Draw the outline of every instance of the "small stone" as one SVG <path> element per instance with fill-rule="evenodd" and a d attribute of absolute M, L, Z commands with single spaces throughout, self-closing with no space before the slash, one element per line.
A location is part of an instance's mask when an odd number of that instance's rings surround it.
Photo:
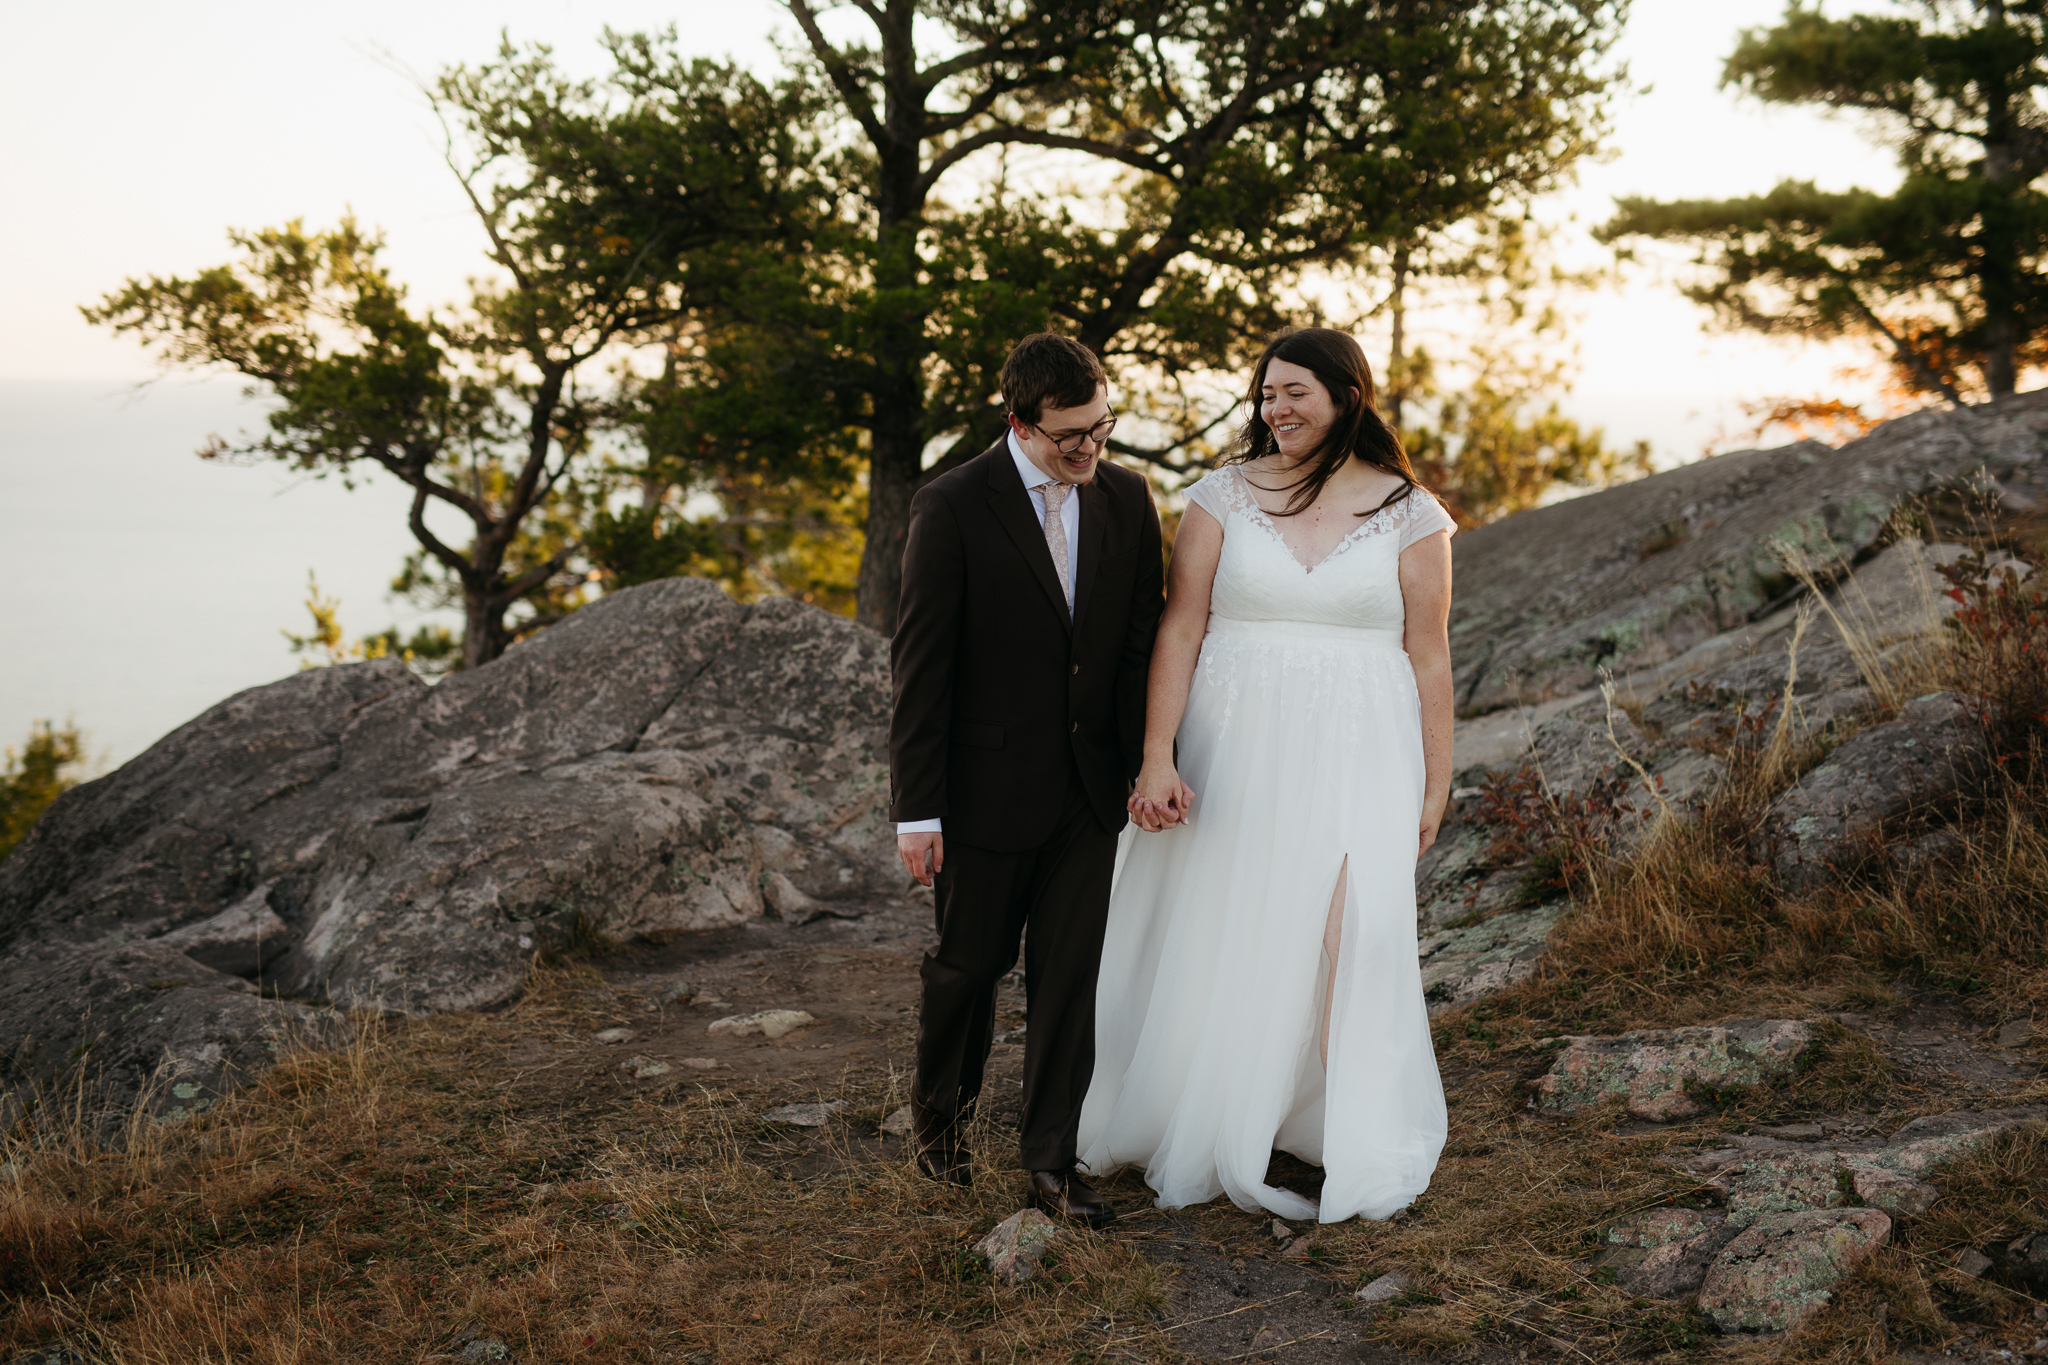
<path fill-rule="evenodd" d="M 801 1127 L 821 1127 L 826 1125 L 834 1115 L 846 1107 L 846 1101 L 834 1101 L 823 1103 L 807 1103 L 786 1105 L 767 1112 L 764 1116 L 764 1121 Z"/>
<path fill-rule="evenodd" d="M 1276 1219 L 1271 1222 L 1271 1234 L 1276 1242 L 1284 1244 L 1292 1240 L 1295 1235 L 1294 1230 L 1287 1224 L 1280 1220 Z"/>
<path fill-rule="evenodd" d="M 1289 1340 L 1286 1333 L 1279 1326 L 1269 1325 L 1260 1330 L 1252 1340 L 1250 1351 L 1254 1353 L 1263 1353 L 1277 1349 Z"/>
<path fill-rule="evenodd" d="M 698 1070 L 707 1070 L 726 1068 L 728 1064 L 711 1058 L 701 1057 L 688 1057 L 679 1059 L 679 1063 L 683 1066 Z"/>
<path fill-rule="evenodd" d="M 650 1079 L 670 1074 L 673 1069 L 668 1063 L 648 1056 L 636 1054 L 621 1065 L 623 1069 L 630 1071 L 634 1078 L 640 1080 Z"/>
<path fill-rule="evenodd" d="M 707 1028 L 707 1033 L 713 1036 L 747 1037 L 758 1034 L 772 1040 L 780 1038 L 797 1029 L 814 1024 L 816 1020 L 808 1012 L 792 1010 L 769 1010 L 746 1015 L 730 1016 L 712 1022 Z"/>
<path fill-rule="evenodd" d="M 1963 1274 L 1972 1278 L 1980 1278 L 1995 1265 L 1991 1258 L 1972 1248 L 1965 1248 L 1955 1258 L 1955 1268 Z"/>
<path fill-rule="evenodd" d="M 1310 1248 L 1310 1238 L 1307 1234 L 1295 1238 L 1284 1245 L 1279 1254 L 1282 1260 L 1306 1259 Z"/>
<path fill-rule="evenodd" d="M 884 1118 L 880 1126 L 880 1131 L 885 1134 L 898 1137 L 908 1135 L 912 1127 L 912 1111 L 910 1106 L 906 1105 L 899 1108 Z"/>
<path fill-rule="evenodd" d="M 1370 1308 L 1390 1302 L 1408 1291 L 1412 1283 L 1410 1277 L 1400 1271 L 1379 1275 L 1363 1287 L 1354 1300 L 1362 1308 Z"/>
<path fill-rule="evenodd" d="M 1002 1285 L 1015 1285 L 1031 1278 L 1052 1244 L 1062 1236 L 1062 1229 L 1043 1213 L 1035 1209 L 1026 1209 L 1004 1220 L 978 1244 L 976 1250 L 987 1262 L 992 1278 Z"/>
<path fill-rule="evenodd" d="M 617 1045 L 636 1041 L 638 1037 L 636 1030 L 625 1027 L 611 1027 L 595 1031 L 591 1036 L 592 1041 L 602 1045 Z"/>
<path fill-rule="evenodd" d="M 479 1337 L 469 1342 L 459 1353 L 459 1359 L 474 1362 L 505 1362 L 514 1359 L 509 1347 L 501 1341 L 491 1338 Z"/>
<path fill-rule="evenodd" d="M 1722 1332 L 1782 1332 L 1800 1325 L 1828 1303 L 1835 1286 L 1890 1237 L 1891 1219 L 1877 1209 L 1828 1209 L 1768 1214 L 1759 1218 L 1723 1250 L 1707 1274 L 1698 1298 L 1699 1307 Z"/>
<path fill-rule="evenodd" d="M 2035 1033 L 2034 1027 L 2030 1020 L 2014 1020 L 2003 1025 L 1998 1031 L 1996 1038 L 1997 1046 L 2004 1048 L 2016 1048 L 2024 1046 L 2033 1040 Z"/>

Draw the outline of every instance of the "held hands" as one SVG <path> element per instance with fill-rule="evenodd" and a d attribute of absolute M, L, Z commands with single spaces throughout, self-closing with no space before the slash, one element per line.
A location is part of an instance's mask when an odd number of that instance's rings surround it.
<path fill-rule="evenodd" d="M 1156 764 L 1148 762 L 1142 769 L 1134 790 L 1127 801 L 1127 809 L 1141 830 L 1155 832 L 1192 822 L 1191 809 L 1195 793 L 1181 780 L 1172 763 Z"/>
<path fill-rule="evenodd" d="M 938 832 L 924 832 L 900 834 L 897 838 L 899 858 L 910 874 L 920 885 L 930 888 L 943 865 L 943 835 Z"/>

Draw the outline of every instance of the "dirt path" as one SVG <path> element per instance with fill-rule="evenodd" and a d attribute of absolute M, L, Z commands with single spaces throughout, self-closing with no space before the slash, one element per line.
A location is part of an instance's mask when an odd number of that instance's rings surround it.
<path fill-rule="evenodd" d="M 846 1100 L 848 1105 L 826 1127 L 765 1126 L 750 1145 L 750 1157 L 799 1180 L 869 1162 L 900 1165 L 909 1158 L 902 1139 L 879 1131 L 880 1120 L 904 1097 L 911 1062 L 920 957 L 932 939 L 927 909 L 906 905 L 879 910 L 859 920 L 821 919 L 801 926 L 768 921 L 622 949 L 596 964 L 616 1004 L 549 1038 L 528 1036 L 501 1058 L 506 1080 L 527 1113 L 554 1110 L 567 1125 L 638 1104 L 668 1102 L 700 1086 L 735 1095 L 757 1117 L 785 1104 Z M 1367 1340 L 1368 1315 L 1354 1307 L 1355 1277 L 1285 1250 L 1270 1217 L 1246 1214 L 1225 1203 L 1172 1215 L 1155 1209 L 1140 1179 L 1127 1172 L 1106 1188 L 1122 1217 L 1103 1237 L 1131 1245 L 1163 1269 L 1164 1303 L 1150 1314 L 1105 1319 L 1097 1348 L 1105 1359 L 1151 1359 L 1164 1342 L 1189 1360 L 1280 1360 L 1307 1365 L 1415 1359 Z M 985 1090 L 985 1111 L 999 1130 L 1017 1126 L 1025 1015 L 1022 982 L 1014 972 L 1001 987 L 998 1032 Z M 776 1039 L 710 1034 L 707 1028 L 720 1018 L 769 1010 L 804 1010 L 817 1022 Z M 979 1181 L 1024 1206 L 1024 1175 L 1012 1163 L 985 1165 Z M 1277 1173 L 1311 1194 L 1321 1173 L 1301 1167 Z M 624 1029 L 633 1035 L 619 1042 L 597 1042 L 593 1035 Z"/>

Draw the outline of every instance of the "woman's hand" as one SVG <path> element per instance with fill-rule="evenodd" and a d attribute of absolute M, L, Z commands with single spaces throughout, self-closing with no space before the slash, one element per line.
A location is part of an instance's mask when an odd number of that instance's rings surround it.
<path fill-rule="evenodd" d="M 1127 809 L 1141 829 L 1147 832 L 1158 832 L 1191 821 L 1191 810 L 1194 794 L 1181 779 L 1173 764 L 1169 762 L 1147 762 L 1141 771 L 1135 788 L 1127 802 Z"/>
<path fill-rule="evenodd" d="M 1418 856 L 1428 851 L 1436 841 L 1447 807 L 1447 796 L 1433 799 L 1425 799 L 1424 812 L 1420 826 Z"/>

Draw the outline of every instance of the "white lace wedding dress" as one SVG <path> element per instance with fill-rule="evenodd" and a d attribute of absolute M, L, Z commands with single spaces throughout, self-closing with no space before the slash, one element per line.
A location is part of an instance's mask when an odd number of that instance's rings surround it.
<path fill-rule="evenodd" d="M 1241 1208 L 1327 1222 L 1392 1216 L 1426 1189 L 1446 1134 L 1446 1114 L 1419 978 L 1414 880 L 1425 768 L 1416 685 L 1402 642 L 1404 613 L 1396 563 L 1405 547 L 1454 523 L 1422 490 L 1370 516 L 1313 569 L 1298 562 L 1233 466 L 1204 477 L 1189 496 L 1225 528 L 1207 627 L 1178 739 L 1179 772 L 1196 794 L 1191 824 L 1155 835 L 1128 828 L 1122 838 L 1098 988 L 1096 1066 L 1079 1125 L 1081 1164 L 1096 1175 L 1139 1164 L 1163 1208 L 1229 1197 Z M 1325 1168 L 1320 1204 L 1265 1181 L 1275 1147 Z M 1336 962 L 1322 948 L 1340 870 L 1348 866 Z M 1331 1003 L 1327 1074 L 1318 1053 L 1325 994 Z"/>

